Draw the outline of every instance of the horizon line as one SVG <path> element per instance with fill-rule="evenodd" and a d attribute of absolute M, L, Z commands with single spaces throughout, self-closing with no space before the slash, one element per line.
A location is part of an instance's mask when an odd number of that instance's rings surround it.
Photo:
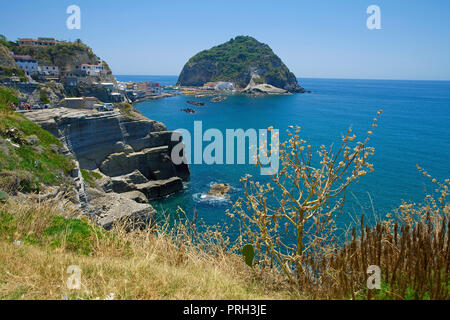
<path fill-rule="evenodd" d="M 386 78 L 350 78 L 328 77 L 296 77 L 296 79 L 313 79 L 334 80 L 364 80 L 385 81 L 431 81 L 450 82 L 450 78 L 448 79 L 402 79 L 398 78 L 394 79 Z M 151 76 L 156 77 L 154 76 L 169 77 L 179 77 L 179 75 L 173 75 L 151 74 L 116 74 L 113 76 Z"/>

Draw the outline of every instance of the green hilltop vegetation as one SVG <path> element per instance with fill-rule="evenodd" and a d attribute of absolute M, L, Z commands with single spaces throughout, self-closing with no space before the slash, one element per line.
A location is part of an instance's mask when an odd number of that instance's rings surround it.
<path fill-rule="evenodd" d="M 67 66 L 71 61 L 81 59 L 80 63 L 93 64 L 98 63 L 100 59 L 95 55 L 90 47 L 78 40 L 74 42 L 59 42 L 54 46 L 35 46 L 37 47 L 19 46 L 16 42 L 8 41 L 4 38 L 0 38 L 0 44 L 6 47 L 10 51 L 17 55 L 28 55 L 37 60 L 40 65 L 54 65 L 59 67 L 60 69 L 65 70 Z"/>
<path fill-rule="evenodd" d="M 254 38 L 249 36 L 238 36 L 225 43 L 203 51 L 197 54 L 188 61 L 179 77 L 178 84 L 188 86 L 200 86 L 209 81 L 225 81 L 232 82 L 240 88 L 245 88 L 249 83 L 253 73 L 259 76 L 256 82 L 270 84 L 276 87 L 285 89 L 289 91 L 301 92 L 294 74 L 293 74 L 267 44 L 261 43 Z"/>
<path fill-rule="evenodd" d="M 1 64 L 1 58 L 4 52 L 8 53 L 10 51 L 17 55 L 29 55 L 38 61 L 39 65 L 53 65 L 58 67 L 62 71 L 74 70 L 78 66 L 82 64 L 95 64 L 100 63 L 101 59 L 96 55 L 90 47 L 85 44 L 79 39 L 74 42 L 68 42 L 62 41 L 53 46 L 37 46 L 33 47 L 29 46 L 20 46 L 15 42 L 7 40 L 4 36 L 0 35 L 0 66 Z M 109 65 L 104 61 L 102 62 L 109 74 L 112 74 Z"/>

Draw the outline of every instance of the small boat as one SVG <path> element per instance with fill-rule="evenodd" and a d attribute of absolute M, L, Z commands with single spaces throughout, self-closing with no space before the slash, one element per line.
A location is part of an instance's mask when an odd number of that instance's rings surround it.
<path fill-rule="evenodd" d="M 195 106 L 203 106 L 206 104 L 204 103 L 193 101 L 187 101 L 187 103 Z"/>
<path fill-rule="evenodd" d="M 215 103 L 224 101 L 228 98 L 226 97 L 216 97 L 212 99 L 212 100 L 210 101 Z"/>
<path fill-rule="evenodd" d="M 185 112 L 191 114 L 195 114 L 195 110 L 190 108 L 184 108 L 186 109 L 181 109 L 182 112 Z"/>

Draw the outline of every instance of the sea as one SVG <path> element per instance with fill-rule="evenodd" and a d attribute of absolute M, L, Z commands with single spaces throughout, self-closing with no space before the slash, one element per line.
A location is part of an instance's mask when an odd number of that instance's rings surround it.
<path fill-rule="evenodd" d="M 341 223 L 350 224 L 364 214 L 367 221 L 374 223 L 394 211 L 404 202 L 422 203 L 426 195 L 436 192 L 432 182 L 417 170 L 416 165 L 420 166 L 440 182 L 450 177 L 450 81 L 418 81 L 298 78 L 299 84 L 312 93 L 279 96 L 255 97 L 232 95 L 222 102 L 211 103 L 209 98 L 196 98 L 179 95 L 174 97 L 142 102 L 134 106 L 148 118 L 163 122 L 169 130 L 186 129 L 193 135 L 194 121 L 201 121 L 203 129 L 215 128 L 225 133 L 225 129 L 264 129 L 272 126 L 280 131 L 280 140 L 287 139 L 286 130 L 291 126 L 301 126 L 300 137 L 317 149 L 320 145 L 338 147 L 342 135 L 351 127 L 354 133 L 363 140 L 370 129 L 374 132 L 368 145 L 375 148 L 375 153 L 371 160 L 375 170 L 360 179 L 350 187 L 346 193 L 344 208 L 339 219 Z M 191 176 L 183 191 L 151 203 L 162 214 L 176 214 L 177 208 L 182 208 L 189 218 L 196 216 L 209 226 L 233 224 L 225 212 L 232 209 L 230 202 L 222 199 L 205 197 L 213 184 L 224 183 L 231 185 L 230 196 L 233 201 L 243 194 L 243 185 L 240 180 L 246 173 L 251 174 L 256 181 L 267 182 L 271 179 L 260 174 L 260 170 L 251 164 L 242 165 L 190 164 Z M 155 81 L 163 85 L 175 85 L 178 76 L 141 76 L 123 75 L 116 78 L 120 81 Z M 383 112 L 376 129 L 371 127 L 373 119 L 380 108 Z M 203 102 L 205 106 L 197 107 L 187 104 L 188 99 Z M 195 109 L 196 114 L 188 114 L 180 110 L 187 107 Z"/>

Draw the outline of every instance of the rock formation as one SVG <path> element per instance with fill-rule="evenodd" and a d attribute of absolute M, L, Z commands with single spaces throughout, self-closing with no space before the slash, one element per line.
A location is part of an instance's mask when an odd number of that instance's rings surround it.
<path fill-rule="evenodd" d="M 201 86 L 209 82 L 225 81 L 233 83 L 235 87 L 242 90 L 248 86 L 251 80 L 255 81 L 255 85 L 266 84 L 270 85 L 288 92 L 306 92 L 303 88 L 298 85 L 297 80 L 295 76 L 272 50 L 268 45 L 259 42 L 254 38 L 246 36 L 239 36 L 223 44 L 201 52 L 196 55 L 189 60 L 184 67 L 179 77 L 177 85 L 184 86 Z"/>
<path fill-rule="evenodd" d="M 94 217 L 97 222 L 106 228 L 110 228 L 114 220 L 126 218 L 136 222 L 147 223 L 156 212 L 147 202 L 177 192 L 183 188 L 182 180 L 187 179 L 190 174 L 187 164 L 174 165 L 170 157 L 173 146 L 178 142 L 171 141 L 172 132 L 167 131 L 165 126 L 161 122 L 150 120 L 135 111 L 132 116 L 118 111 L 107 112 L 62 108 L 57 108 L 27 113 L 28 118 L 61 139 L 67 148 L 66 154 L 73 156 L 77 160 L 80 169 L 93 171 L 102 177 L 95 181 L 96 189 L 83 183 L 78 186 L 81 205 L 88 214 Z M 79 172 L 75 177 L 82 182 L 82 177 Z"/>
<path fill-rule="evenodd" d="M 211 196 L 223 198 L 229 192 L 230 188 L 231 187 L 227 184 L 214 184 L 210 189 L 207 195 L 211 197 Z"/>

